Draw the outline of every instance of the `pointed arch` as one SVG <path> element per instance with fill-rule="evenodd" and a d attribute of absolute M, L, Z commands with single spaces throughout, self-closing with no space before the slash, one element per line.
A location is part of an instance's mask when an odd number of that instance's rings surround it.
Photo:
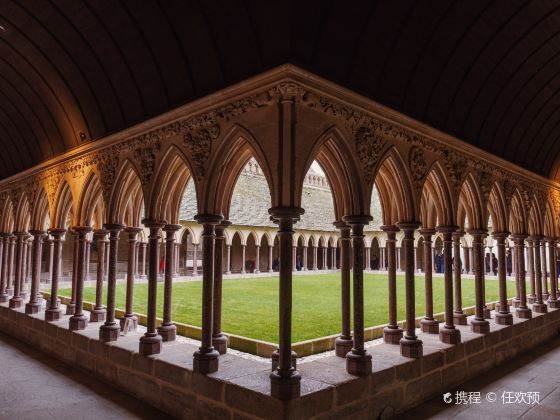
<path fill-rule="evenodd" d="M 477 230 L 482 229 L 486 229 L 483 210 L 481 206 L 483 199 L 476 181 L 470 172 L 466 177 L 461 186 L 459 197 L 458 209 L 456 212 L 458 218 L 457 221 L 457 225 L 462 229 L 464 229 L 465 223 L 465 216 L 468 221 L 469 228 Z"/>
<path fill-rule="evenodd" d="M 116 177 L 108 208 L 107 220 L 111 223 L 125 224 L 128 226 L 139 226 L 140 222 L 140 215 L 145 203 L 141 181 L 135 166 L 129 160 L 125 160 L 121 166 Z"/>
<path fill-rule="evenodd" d="M 420 208 L 422 226 L 425 228 L 436 228 L 436 218 L 437 222 L 440 226 L 451 226 L 455 224 L 456 216 L 451 191 L 443 170 L 439 163 L 435 162 L 429 170 L 423 185 Z"/>
<path fill-rule="evenodd" d="M 224 137 L 211 162 L 207 171 L 208 178 L 204 186 L 205 195 L 201 197 L 197 196 L 199 213 L 223 215 L 225 219 L 229 218 L 230 207 L 234 189 L 241 172 L 252 157 L 256 160 L 266 180 L 271 198 L 275 196 L 275 188 L 269 163 L 259 144 L 248 129 L 236 123 Z"/>
<path fill-rule="evenodd" d="M 50 226 L 50 210 L 47 193 L 44 187 L 41 184 L 36 192 L 36 196 L 34 205 L 32 210 L 31 221 L 31 225 L 32 229 L 43 231 L 47 231 Z"/>
<path fill-rule="evenodd" d="M 77 226 L 88 226 L 100 229 L 103 225 L 106 211 L 102 193 L 102 187 L 97 174 L 93 171 L 91 171 L 86 178 L 81 191 L 75 222 Z"/>
<path fill-rule="evenodd" d="M 17 204 L 15 212 L 15 225 L 14 227 L 15 231 L 23 232 L 27 232 L 30 227 L 31 217 L 31 210 L 27 194 L 27 191 L 20 194 L 18 203 Z"/>
<path fill-rule="evenodd" d="M 6 233 L 10 233 L 14 232 L 15 228 L 15 211 L 14 206 L 10 197 L 7 197 L 3 204 L 1 224 L 2 224 L 2 232 Z"/>
<path fill-rule="evenodd" d="M 54 226 L 52 227 L 59 228 L 67 228 L 69 224 L 73 224 L 72 217 L 70 217 L 74 215 L 74 202 L 71 190 L 68 183 L 65 179 L 61 182 L 55 201 L 55 213 Z"/>
<path fill-rule="evenodd" d="M 555 238 L 559 236 L 559 231 L 557 222 L 558 218 L 555 214 L 554 207 L 553 203 L 549 200 L 545 203 L 545 207 L 543 225 L 543 233 L 546 237 Z"/>
<path fill-rule="evenodd" d="M 485 226 L 488 226 L 489 218 L 492 218 L 493 228 L 493 232 L 497 233 L 500 232 L 506 232 L 508 227 L 507 218 L 507 208 L 502 190 L 499 184 L 495 182 L 490 192 L 487 207 L 487 214 Z"/>
<path fill-rule="evenodd" d="M 509 229 L 512 234 L 527 234 L 527 214 L 526 210 L 523 205 L 523 200 L 520 191 L 516 189 L 511 201 L 509 216 Z"/>

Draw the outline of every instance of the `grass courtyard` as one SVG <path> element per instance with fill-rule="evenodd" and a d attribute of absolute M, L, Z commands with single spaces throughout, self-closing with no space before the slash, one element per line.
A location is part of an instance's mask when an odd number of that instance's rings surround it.
<path fill-rule="evenodd" d="M 278 331 L 278 277 L 263 277 L 261 278 L 233 279 L 223 280 L 223 304 L 222 331 L 251 338 L 277 343 Z M 341 318 L 340 287 L 340 274 L 329 274 L 293 276 L 293 342 L 340 333 Z M 173 320 L 197 326 L 201 326 L 201 281 L 175 282 L 173 288 Z M 388 314 L 387 292 L 387 280 L 385 275 L 365 274 L 364 280 L 365 302 L 365 327 L 378 325 L 386 323 Z M 135 284 L 134 295 L 134 310 L 138 313 L 146 313 L 147 303 L 147 284 Z M 443 311 L 444 299 L 443 278 L 434 278 L 433 282 L 435 314 Z M 463 307 L 473 306 L 475 301 L 474 288 L 474 279 L 462 279 Z M 416 276 L 416 316 L 424 315 L 424 276 Z M 404 276 L 397 276 L 398 302 L 398 319 L 402 321 L 405 317 L 405 304 Z M 498 282 L 494 280 L 486 280 L 486 301 L 498 301 Z M 124 308 L 126 284 L 118 284 L 116 294 L 116 308 Z M 158 285 L 158 316 L 162 317 L 163 284 L 161 281 Z M 84 300 L 91 302 L 95 301 L 95 287 L 84 289 Z M 515 296 L 515 282 L 508 281 L 508 296 Z M 64 289 L 59 292 L 64 296 L 70 296 L 70 289 Z"/>

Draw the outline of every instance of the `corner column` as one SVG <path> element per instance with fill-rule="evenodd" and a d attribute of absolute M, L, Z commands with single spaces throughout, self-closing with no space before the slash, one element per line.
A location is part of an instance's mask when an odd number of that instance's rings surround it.
<path fill-rule="evenodd" d="M 61 310 L 59 305 L 58 292 L 58 285 L 61 268 L 62 239 L 62 236 L 66 233 L 66 229 L 52 229 L 48 232 L 53 236 L 53 265 L 51 273 L 51 294 L 49 300 L 49 306 L 45 312 L 45 321 L 59 321 L 61 314 Z"/>
<path fill-rule="evenodd" d="M 215 229 L 215 241 L 214 264 L 214 279 L 213 302 L 213 315 L 212 338 L 212 346 L 221 354 L 225 354 L 227 351 L 228 338 L 221 332 L 222 306 L 222 274 L 223 270 L 222 266 L 223 256 L 223 251 L 225 239 L 224 232 L 227 227 L 232 223 L 228 221 L 222 221 Z M 269 266 L 271 270 L 271 261 L 269 257 Z"/>
<path fill-rule="evenodd" d="M 475 315 L 471 322 L 471 330 L 476 333 L 485 334 L 490 332 L 489 322 L 484 317 L 484 296 L 483 292 L 484 284 L 483 274 L 485 261 L 484 260 L 483 245 L 484 247 L 483 239 L 487 232 L 483 230 L 472 230 L 468 232 L 473 236 L 473 264 L 475 279 Z"/>
<path fill-rule="evenodd" d="M 455 324 L 460 325 L 467 325 L 467 317 L 462 308 L 462 264 L 460 248 L 460 241 L 465 232 L 460 231 L 452 233 L 453 243 L 453 251 L 455 260 L 453 265 L 454 269 L 454 277 L 455 307 L 453 313 L 453 319 Z"/>
<path fill-rule="evenodd" d="M 106 238 L 110 231 L 102 229 L 94 230 L 94 241 L 96 241 L 97 247 L 97 262 L 96 293 L 95 306 L 90 315 L 90 322 L 100 322 L 105 320 L 106 315 L 106 311 L 103 305 L 103 285 L 105 265 L 105 249 L 107 241 Z"/>
<path fill-rule="evenodd" d="M 26 304 L 25 311 L 26 314 L 33 314 L 38 313 L 41 307 L 41 304 L 37 297 L 38 297 L 42 253 L 43 241 L 45 237 L 45 232 L 37 230 L 30 231 L 34 238 L 32 248 L 32 253 L 33 257 L 32 262 L 32 278 L 29 302 Z M 1 253 L 1 246 L 0 251 Z"/>
<path fill-rule="evenodd" d="M 499 308 L 495 308 L 495 320 L 497 324 L 504 325 L 513 325 L 513 317 L 509 310 L 507 299 L 507 280 L 506 282 L 507 266 L 505 244 L 506 239 L 510 233 L 506 232 L 503 232 L 501 233 L 493 233 L 493 237 L 496 241 L 497 252 L 498 256 L 498 271 L 499 293 Z"/>
<path fill-rule="evenodd" d="M 340 232 L 340 265 L 341 287 L 341 317 L 342 321 L 341 330 L 341 335 L 335 339 L 335 354 L 339 357 L 346 357 L 346 355 L 352 348 L 353 342 L 351 333 L 350 316 L 351 305 L 350 286 L 350 227 L 343 221 L 338 221 L 333 224 Z"/>
<path fill-rule="evenodd" d="M 69 320 L 69 330 L 82 330 L 86 328 L 88 322 L 88 318 L 83 311 L 83 292 L 85 276 L 86 251 L 87 239 L 87 234 L 92 231 L 92 227 L 77 227 L 73 229 L 77 233 L 78 239 L 77 272 L 75 292 L 76 299 L 75 302 L 75 311 L 73 316 Z"/>
<path fill-rule="evenodd" d="M 547 305 L 544 302 L 542 290 L 543 290 L 542 283 L 541 267 L 540 252 L 540 248 L 542 237 L 540 236 L 534 236 L 533 239 L 533 250 L 532 248 L 534 262 L 535 280 L 536 292 L 535 301 L 532 306 L 533 311 L 539 313 L 546 313 L 548 309 Z"/>
<path fill-rule="evenodd" d="M 387 270 L 388 292 L 388 302 L 389 316 L 388 325 L 384 327 L 383 334 L 384 342 L 390 344 L 398 345 L 403 336 L 403 330 L 397 325 L 397 297 L 396 274 L 397 269 L 396 264 L 396 234 L 399 230 L 395 225 L 386 225 L 380 227 L 387 235 L 386 249 L 387 255 Z"/>
<path fill-rule="evenodd" d="M 460 257 L 457 253 L 454 265 L 452 261 L 452 251 L 453 243 L 452 234 L 458 229 L 456 225 L 437 228 L 443 235 L 443 242 L 444 246 L 443 250 L 444 266 L 445 322 L 443 328 L 440 329 L 440 341 L 447 344 L 458 344 L 461 340 L 461 336 L 460 331 L 454 326 L 453 297 L 453 276 L 452 265 L 456 270 L 459 266 L 459 280 L 460 278 Z"/>
<path fill-rule="evenodd" d="M 128 227 L 123 230 L 128 234 L 127 267 L 126 296 L 124 317 L 120 321 L 120 327 L 123 331 L 128 318 L 129 331 L 137 329 L 138 321 L 138 317 L 133 313 L 134 295 L 135 269 L 135 253 L 138 233 L 143 230 L 139 227 Z M 166 265 L 166 272 L 167 270 L 167 263 Z"/>
<path fill-rule="evenodd" d="M 214 215 L 196 215 L 195 220 L 203 226 L 202 241 L 203 259 L 202 308 L 202 322 L 201 345 L 198 350 L 193 354 L 193 371 L 204 374 L 211 373 L 218 370 L 219 360 L 219 353 L 214 348 L 212 344 L 213 328 L 213 302 L 214 276 L 215 228 L 222 220 L 222 216 Z"/>
<path fill-rule="evenodd" d="M 418 232 L 423 236 L 423 250 L 425 286 L 425 316 L 421 321 L 421 328 L 422 332 L 433 334 L 439 333 L 439 324 L 433 315 L 433 302 L 432 267 L 432 237 L 435 233 L 435 229 L 422 229 Z"/>
<path fill-rule="evenodd" d="M 178 224 L 168 224 L 164 226 L 163 230 L 166 234 L 165 270 L 164 279 L 164 291 L 163 314 L 163 318 L 161 326 L 157 328 L 157 332 L 161 336 L 163 341 L 174 341 L 176 338 L 176 327 L 172 322 L 172 299 L 173 279 L 175 272 L 175 259 L 176 255 L 175 248 L 175 233 L 183 227 Z"/>

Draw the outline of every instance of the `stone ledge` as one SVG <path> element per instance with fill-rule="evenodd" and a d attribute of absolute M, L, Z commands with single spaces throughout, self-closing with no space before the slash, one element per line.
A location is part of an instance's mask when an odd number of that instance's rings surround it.
<path fill-rule="evenodd" d="M 44 313 L 25 315 L 20 309 L 13 310 L 0 303 L 0 328 L 5 332 L 73 366 L 91 373 L 144 400 L 176 417 L 205 417 L 211 414 L 231 418 L 336 418 L 370 417 L 399 413 L 436 395 L 557 335 L 560 328 L 560 310 L 551 310 L 546 314 L 535 314 L 534 318 L 526 320 L 514 318 L 514 326 L 497 325 L 490 319 L 491 332 L 485 336 L 471 332 L 469 326 L 456 326 L 461 332 L 463 342 L 454 346 L 441 343 L 437 335 L 418 333 L 424 344 L 424 356 L 419 359 L 407 359 L 400 355 L 398 345 L 366 343 L 373 358 L 373 374 L 361 379 L 346 373 L 345 359 L 330 355 L 299 363 L 298 368 L 302 376 L 302 397 L 286 403 L 270 397 L 270 364 L 229 353 L 220 357 L 220 370 L 207 376 L 192 373 L 192 355 L 198 346 L 182 342 L 164 343 L 160 354 L 145 357 L 138 353 L 139 332 L 132 332 L 115 342 L 103 344 L 98 341 L 98 329 L 101 323 L 89 323 L 84 331 L 69 331 L 66 314 L 57 322 L 43 321 Z"/>

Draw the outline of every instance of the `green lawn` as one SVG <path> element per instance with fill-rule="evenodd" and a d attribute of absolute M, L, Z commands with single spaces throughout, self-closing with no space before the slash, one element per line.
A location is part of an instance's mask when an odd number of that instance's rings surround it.
<path fill-rule="evenodd" d="M 273 342 L 277 342 L 278 332 L 278 278 L 274 277 L 223 280 L 223 314 L 222 321 L 223 331 L 252 338 Z M 335 334 L 340 331 L 340 274 L 322 274 L 316 275 L 294 276 L 293 287 L 293 342 Z M 179 322 L 201 326 L 201 281 L 173 283 L 173 319 Z M 365 326 L 373 326 L 386 323 L 388 314 L 387 291 L 387 281 L 384 275 L 366 274 L 364 282 L 365 296 Z M 136 284 L 134 292 L 135 297 L 134 308 L 136 312 L 145 314 L 147 306 L 147 284 Z M 444 290 L 442 277 L 433 279 L 435 313 L 443 311 Z M 419 275 L 416 279 L 416 315 L 421 316 L 424 312 L 424 277 Z M 463 303 L 465 307 L 474 305 L 474 280 L 462 279 Z M 405 319 L 404 298 L 404 277 L 400 276 L 397 278 L 398 300 L 398 320 Z M 498 281 L 488 280 L 486 284 L 486 301 L 498 301 Z M 125 283 L 117 286 L 116 303 L 118 308 L 124 308 L 125 296 Z M 158 282 L 158 316 L 162 317 L 163 284 Z M 85 288 L 84 299 L 93 303 L 95 296 L 95 288 Z M 515 296 L 515 283 L 508 280 L 508 296 Z M 61 295 L 70 296 L 70 289 L 60 290 Z"/>

